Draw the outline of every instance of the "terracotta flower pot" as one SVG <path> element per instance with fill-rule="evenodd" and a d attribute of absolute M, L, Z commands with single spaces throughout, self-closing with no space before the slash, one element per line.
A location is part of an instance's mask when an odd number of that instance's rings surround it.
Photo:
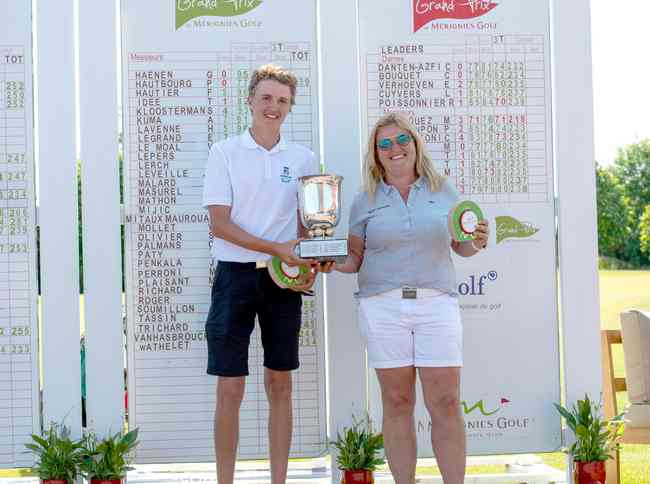
<path fill-rule="evenodd" d="M 121 484 L 123 481 L 123 479 L 91 479 L 89 484 Z"/>
<path fill-rule="evenodd" d="M 44 484 L 68 484 L 68 481 L 64 479 L 48 479 L 46 480 L 44 479 L 40 481 Z"/>
<path fill-rule="evenodd" d="M 606 470 L 605 461 L 597 461 L 593 462 L 574 462 L 574 476 L 575 484 L 605 484 L 606 474 Z"/>
<path fill-rule="evenodd" d="M 373 472 L 368 470 L 344 470 L 342 476 L 341 484 L 374 484 Z"/>

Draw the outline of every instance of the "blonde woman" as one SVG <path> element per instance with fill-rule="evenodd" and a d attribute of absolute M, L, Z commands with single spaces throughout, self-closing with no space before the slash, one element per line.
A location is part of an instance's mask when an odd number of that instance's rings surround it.
<path fill-rule="evenodd" d="M 445 484 L 460 484 L 464 481 L 466 451 L 464 425 L 459 402 L 460 370 L 462 363 L 462 330 L 451 250 L 464 257 L 472 257 L 486 246 L 489 232 L 487 221 L 480 221 L 475 241 L 459 243 L 451 240 L 447 227 L 447 214 L 458 198 L 455 188 L 437 172 L 422 139 L 407 118 L 397 114 L 388 114 L 378 121 L 370 134 L 364 166 L 364 190 L 356 196 L 351 209 L 349 234 L 350 254 L 345 263 L 333 266 L 336 271 L 358 274 L 359 325 L 367 345 L 369 364 L 375 368 L 381 389 L 383 410 L 383 431 L 388 462 L 397 484 L 414 484 L 417 455 L 414 417 L 416 374 L 420 377 L 426 407 L 432 422 L 431 441 Z"/>

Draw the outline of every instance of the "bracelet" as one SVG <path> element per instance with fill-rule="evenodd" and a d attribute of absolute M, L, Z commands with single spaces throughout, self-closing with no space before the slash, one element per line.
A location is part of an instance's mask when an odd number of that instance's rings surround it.
<path fill-rule="evenodd" d="M 477 252 L 482 250 L 486 248 L 486 245 L 482 246 L 477 246 L 475 240 L 472 240 L 471 243 L 472 246 Z"/>

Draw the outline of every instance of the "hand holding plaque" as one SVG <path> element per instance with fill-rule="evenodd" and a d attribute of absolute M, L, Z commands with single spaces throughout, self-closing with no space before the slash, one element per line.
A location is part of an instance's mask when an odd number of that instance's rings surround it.
<path fill-rule="evenodd" d="M 308 265 L 290 266 L 281 260 L 278 256 L 273 256 L 267 264 L 267 269 L 273 281 L 280 287 L 284 289 L 289 289 L 302 292 L 305 292 L 310 290 L 315 280 L 316 272 Z"/>
<path fill-rule="evenodd" d="M 449 212 L 448 217 L 448 228 L 453 239 L 458 242 L 473 241 L 475 238 L 477 228 L 479 223 L 484 217 L 481 209 L 476 203 L 468 200 L 464 200 L 453 206 Z"/>
<path fill-rule="evenodd" d="M 345 261 L 348 253 L 347 238 L 334 238 L 334 228 L 339 224 L 341 207 L 341 187 L 342 177 L 335 175 L 312 175 L 299 178 L 299 204 L 302 224 L 307 230 L 309 235 L 308 239 L 301 240 L 296 248 L 296 252 L 299 257 L 324 262 L 330 261 L 341 262 Z"/>

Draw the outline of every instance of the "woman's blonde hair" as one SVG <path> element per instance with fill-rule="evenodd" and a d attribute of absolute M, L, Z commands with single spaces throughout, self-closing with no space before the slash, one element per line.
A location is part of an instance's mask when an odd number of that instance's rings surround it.
<path fill-rule="evenodd" d="M 385 170 L 379 160 L 376 136 L 379 129 L 390 126 L 394 126 L 405 131 L 410 134 L 415 145 L 416 155 L 416 161 L 415 165 L 416 175 L 425 179 L 432 191 L 438 191 L 443 183 L 444 179 L 436 170 L 432 159 L 426 149 L 424 141 L 410 121 L 404 115 L 397 113 L 390 113 L 380 118 L 374 126 L 369 136 L 367 152 L 364 161 L 364 188 L 371 198 L 374 198 L 378 183 L 385 178 Z"/>

